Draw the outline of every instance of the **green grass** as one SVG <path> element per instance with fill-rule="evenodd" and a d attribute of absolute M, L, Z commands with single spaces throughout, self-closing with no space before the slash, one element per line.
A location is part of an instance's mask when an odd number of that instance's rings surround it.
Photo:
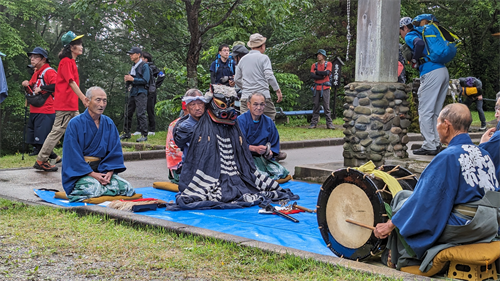
<path fill-rule="evenodd" d="M 142 143 L 153 145 L 161 145 L 165 146 L 166 140 L 167 131 L 163 131 L 161 132 L 156 132 L 154 136 L 148 136 L 148 140 Z M 142 136 L 139 135 L 137 136 L 133 136 L 129 139 L 124 141 L 125 142 L 129 142 L 136 143 L 136 140 Z"/>
<path fill-rule="evenodd" d="M 288 255 L 266 252 L 259 249 L 240 246 L 236 244 L 210 238 L 186 235 L 178 235 L 162 228 L 133 225 L 115 220 L 99 215 L 80 216 L 73 212 L 44 206 L 31 206 L 0 199 L 0 235 L 3 249 L 17 249 L 17 252 L 24 251 L 22 258 L 14 257 L 8 253 L 0 253 L 0 263 L 7 267 L 0 275 L 4 275 L 20 266 L 14 261 L 18 258 L 24 260 L 32 275 L 40 274 L 44 266 L 58 266 L 68 258 L 73 260 L 72 268 L 73 278 L 91 276 L 98 279 L 117 279 L 144 280 L 144 274 L 150 279 L 166 279 L 173 274 L 179 275 L 179 279 L 197 278 L 213 280 L 395 280 L 389 278 L 362 273 L 333 265 Z M 38 267 L 37 261 L 41 259 L 50 261 L 48 265 L 43 264 Z"/>
<path fill-rule="evenodd" d="M 471 112 L 473 120 L 472 125 L 473 126 L 481 126 L 479 116 L 477 111 L 473 111 Z M 496 120 L 494 111 L 490 111 L 486 112 L 485 110 L 484 115 L 485 113 L 485 118 L 487 123 L 491 121 Z"/>
<path fill-rule="evenodd" d="M 335 138 L 339 138 L 344 137 L 341 125 L 345 122 L 340 118 L 336 118 L 333 123 L 338 129 L 333 130 L 329 129 L 326 129 L 326 126 L 324 118 L 321 119 L 319 123 L 317 128 L 313 129 L 306 129 L 311 124 L 304 118 L 290 118 L 290 122 L 287 124 L 278 124 L 277 128 L 279 132 L 281 142 L 288 141 L 296 141 L 318 139 Z"/>

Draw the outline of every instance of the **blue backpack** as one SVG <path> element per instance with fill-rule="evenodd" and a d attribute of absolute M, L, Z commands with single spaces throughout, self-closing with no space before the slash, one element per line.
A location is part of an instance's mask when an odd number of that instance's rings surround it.
<path fill-rule="evenodd" d="M 427 55 L 424 59 L 426 61 L 432 61 L 432 62 L 445 64 L 451 61 L 455 56 L 457 51 L 457 47 L 460 43 L 460 38 L 442 26 L 438 25 L 439 21 L 431 14 L 423 14 L 413 18 L 413 25 L 417 27 L 419 26 L 421 20 L 427 20 L 430 22 L 423 26 L 421 30 L 422 35 L 425 45 L 426 45 Z"/>
<path fill-rule="evenodd" d="M 233 75 L 235 74 L 234 65 L 234 60 L 232 56 L 230 55 L 228 58 L 228 66 Z M 220 65 L 219 64 L 219 58 L 221 58 L 220 54 L 218 54 L 216 55 L 215 64 L 215 73 L 217 73 L 217 71 Z"/>

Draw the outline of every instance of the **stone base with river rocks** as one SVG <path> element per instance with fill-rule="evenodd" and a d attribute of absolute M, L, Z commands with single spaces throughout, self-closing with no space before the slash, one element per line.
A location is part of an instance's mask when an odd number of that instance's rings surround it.
<path fill-rule="evenodd" d="M 411 123 L 409 113 L 408 90 L 402 83 L 382 83 L 354 82 L 345 86 L 344 122 L 344 150 L 343 154 L 345 167 L 357 167 L 371 160 L 378 166 L 383 165 L 385 159 L 390 157 L 403 158 L 408 158 L 407 145 L 408 141 L 407 130 Z"/>

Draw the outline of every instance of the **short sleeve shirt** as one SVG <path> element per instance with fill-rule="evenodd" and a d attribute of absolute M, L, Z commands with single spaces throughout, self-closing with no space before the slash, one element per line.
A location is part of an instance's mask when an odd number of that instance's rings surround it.
<path fill-rule="evenodd" d="M 329 70 L 331 74 L 332 70 L 332 63 L 327 61 L 326 68 L 325 70 L 325 64 L 323 63 L 318 63 L 317 68 L 316 70 L 315 67 L 316 63 L 313 63 L 311 67 L 311 73 L 313 73 L 316 71 L 314 70 L 320 71 L 324 71 Z M 327 82 L 329 82 L 329 76 L 325 76 L 323 79 L 315 80 L 315 84 L 321 84 Z M 326 86 L 316 85 L 316 90 L 326 89 L 330 89 L 330 86 Z"/>
<path fill-rule="evenodd" d="M 78 111 L 78 97 L 74 91 L 70 87 L 69 82 L 74 81 L 79 87 L 79 78 L 78 71 L 75 60 L 66 57 L 61 60 L 59 64 L 54 95 L 55 96 L 54 109 L 57 111 Z"/>
<path fill-rule="evenodd" d="M 43 106 L 37 107 L 30 105 L 30 113 L 55 114 L 54 105 L 54 96 L 50 95 L 47 99 Z M 30 86 L 34 89 L 43 85 L 41 77 L 42 73 L 51 66 L 46 63 L 38 70 L 34 74 L 29 82 Z M 52 69 L 48 69 L 45 73 L 43 77 L 43 81 L 45 85 L 55 84 L 57 76 L 56 70 Z M 42 91 L 42 93 L 46 93 Z"/>

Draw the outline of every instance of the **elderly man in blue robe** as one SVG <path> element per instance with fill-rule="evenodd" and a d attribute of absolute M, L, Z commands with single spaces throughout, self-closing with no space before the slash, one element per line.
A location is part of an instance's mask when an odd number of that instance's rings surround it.
<path fill-rule="evenodd" d="M 500 176 L 500 98 L 496 101 L 495 112 L 495 117 L 498 121 L 497 126 L 486 131 L 481 138 L 479 147 L 485 149 L 490 155 L 496 167 L 497 180 Z"/>
<path fill-rule="evenodd" d="M 130 183 L 117 175 L 117 174 L 126 170 L 118 131 L 112 120 L 103 114 L 107 104 L 107 95 L 101 87 L 90 87 L 86 93 L 86 98 L 90 104 L 84 113 L 74 118 L 70 121 L 66 130 L 63 146 L 62 183 L 67 196 L 71 202 L 82 201 L 89 198 L 104 196 L 131 196 L 136 193 Z"/>
<path fill-rule="evenodd" d="M 260 173 L 269 177 L 275 180 L 285 179 L 289 175 L 289 171 L 273 159 L 280 153 L 280 141 L 278 131 L 272 119 L 264 115 L 265 102 L 265 96 L 260 93 L 253 93 L 248 97 L 247 106 L 249 110 L 238 117 L 238 123 L 241 131 L 249 145 L 249 149 L 251 152 L 256 166 Z"/>
<path fill-rule="evenodd" d="M 474 145 L 467 132 L 472 121 L 471 113 L 464 104 L 449 104 L 441 112 L 437 121 L 437 131 L 440 137 L 440 141 L 448 146 L 433 159 L 423 172 L 413 192 L 409 191 L 401 191 L 397 193 L 391 203 L 393 218 L 386 223 L 377 224 L 373 234 L 380 239 L 389 238 L 388 243 L 391 258 L 388 265 L 392 263 L 399 269 L 406 266 L 415 265 L 420 265 L 420 271 L 427 272 L 432 266 L 431 261 L 439 251 L 456 245 L 491 242 L 498 233 L 499 223 L 497 217 L 500 199 L 499 186 L 496 175 L 494 164 L 489 154 L 483 149 Z M 396 227 L 400 233 L 392 232 Z"/>

